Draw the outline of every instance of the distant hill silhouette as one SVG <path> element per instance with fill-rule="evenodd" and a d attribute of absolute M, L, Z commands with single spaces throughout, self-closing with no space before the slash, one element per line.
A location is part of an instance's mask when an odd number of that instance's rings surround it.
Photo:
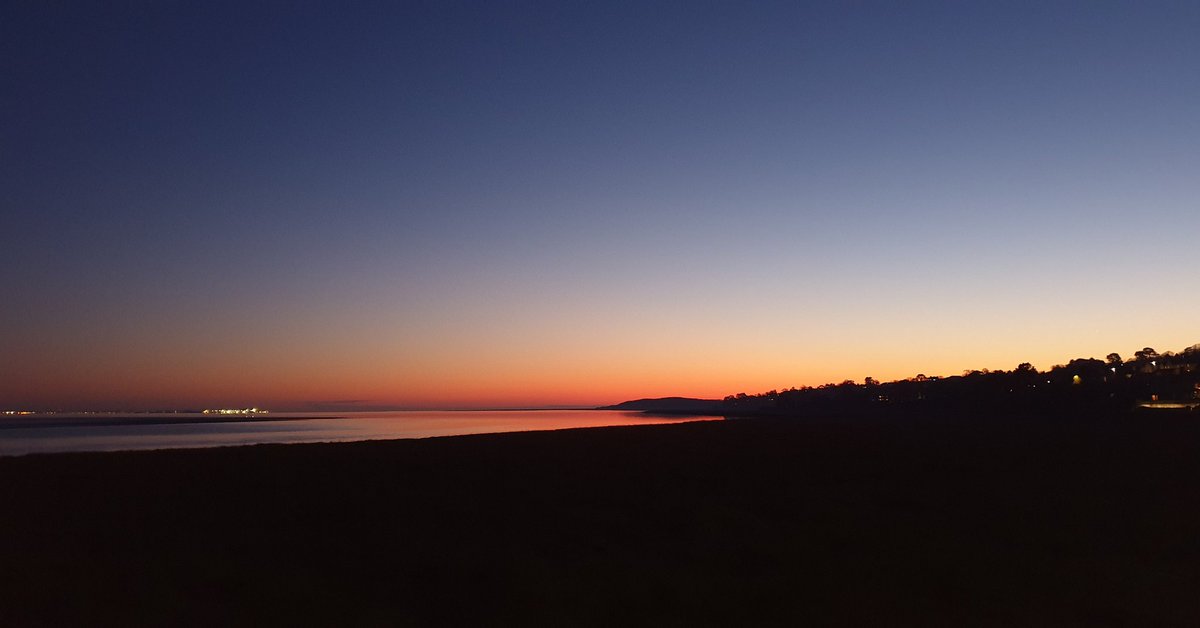
<path fill-rule="evenodd" d="M 920 374 L 904 380 L 880 382 L 869 377 L 861 385 L 849 379 L 840 383 L 748 395 L 743 393 L 727 396 L 721 404 L 726 415 L 763 416 L 863 415 L 902 412 L 955 415 L 970 414 L 1057 413 L 1065 410 L 1122 414 L 1140 408 L 1170 408 L 1200 412 L 1200 343 L 1180 351 L 1159 353 L 1149 346 L 1135 352 L 1133 358 L 1123 360 L 1118 353 L 1110 353 L 1104 359 L 1078 358 L 1041 372 L 1026 362 L 1009 371 L 969 370 L 960 375 L 942 377 Z"/>
<path fill-rule="evenodd" d="M 601 409 L 670 413 L 720 414 L 730 416 L 822 416 L 909 413 L 958 415 L 969 414 L 1056 413 L 1065 410 L 1122 414 L 1140 408 L 1172 408 L 1200 413 L 1200 343 L 1178 352 L 1159 353 L 1149 346 L 1134 352 L 1134 358 L 1125 359 L 1113 352 L 1103 358 L 1079 358 L 1041 372 L 1028 362 L 1017 365 L 1012 371 L 966 370 L 962 375 L 940 376 L 919 375 L 906 379 L 882 383 L 868 376 L 863 383 L 851 381 L 753 394 L 740 393 L 717 400 L 670 397 L 628 401 Z"/>
<path fill-rule="evenodd" d="M 663 397 L 626 401 L 615 405 L 605 406 L 598 409 L 607 410 L 618 410 L 660 413 L 720 413 L 723 408 L 723 401 L 715 399 L 703 399 L 680 397 Z"/>

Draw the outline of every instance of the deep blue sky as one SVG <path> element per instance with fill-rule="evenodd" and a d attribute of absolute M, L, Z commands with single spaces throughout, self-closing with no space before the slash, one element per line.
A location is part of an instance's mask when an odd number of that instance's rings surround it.
<path fill-rule="evenodd" d="M 14 305 L 1 314 L 0 406 L 74 399 L 80 404 L 313 399 L 308 393 L 393 403 L 451 403 L 470 386 L 478 403 L 615 401 L 636 393 L 721 393 L 853 378 L 992 367 L 1132 350 L 1150 342 L 1174 350 L 1198 341 L 1199 284 L 1191 260 L 1200 225 L 1200 5 L 1193 3 L 389 3 L 41 2 L 6 8 L 0 23 L 2 222 L 0 286 Z M 230 368 L 231 352 L 255 356 Z"/>

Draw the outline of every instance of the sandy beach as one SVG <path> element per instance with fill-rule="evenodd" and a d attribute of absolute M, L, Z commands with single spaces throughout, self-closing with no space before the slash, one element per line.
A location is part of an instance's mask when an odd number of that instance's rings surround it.
<path fill-rule="evenodd" d="M 722 625 L 787 623 L 909 625 L 1193 625 L 1200 621 L 1198 553 L 1200 458 L 1195 455 L 1200 425 L 1172 416 L 1094 420 L 1082 418 L 932 421 L 919 419 L 747 420 L 317 445 L 276 445 L 196 450 L 40 455 L 0 459 L 0 564 L 0 625 L 280 624 L 401 625 L 549 624 L 562 625 Z"/>

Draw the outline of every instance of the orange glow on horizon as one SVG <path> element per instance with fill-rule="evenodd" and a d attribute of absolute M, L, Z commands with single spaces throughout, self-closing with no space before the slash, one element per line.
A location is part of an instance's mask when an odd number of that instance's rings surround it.
<path fill-rule="evenodd" d="M 295 361 L 274 356 L 247 356 L 232 363 L 225 359 L 201 362 L 138 360 L 133 355 L 99 362 L 80 361 L 53 369 L 25 369 L 7 375 L 1 408 L 47 407 L 61 409 L 164 409 L 256 406 L 273 410 L 303 409 L 315 406 L 429 408 L 505 408 L 606 405 L 637 398 L 673 396 L 719 398 L 732 394 L 835 383 L 848 379 L 861 383 L 867 375 L 883 381 L 926 375 L 956 375 L 973 368 L 1011 369 L 1025 360 L 1044 370 L 1075 357 L 1104 357 L 1107 347 L 1073 354 L 1047 347 L 1039 357 L 1000 348 L 971 361 L 946 350 L 922 360 L 880 352 L 873 356 L 839 353 L 813 354 L 807 362 L 782 352 L 722 357 L 714 350 L 680 347 L 676 350 L 625 357 L 618 353 L 583 358 L 556 352 L 532 352 L 515 359 L 500 352 L 480 352 L 468 357 L 443 354 L 424 361 L 365 359 L 358 363 L 334 354 Z M 1188 344 L 1160 346 L 1179 350 Z"/>

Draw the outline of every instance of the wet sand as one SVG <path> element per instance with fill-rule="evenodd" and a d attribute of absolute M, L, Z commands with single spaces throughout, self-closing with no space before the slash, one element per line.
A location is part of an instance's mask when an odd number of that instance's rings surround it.
<path fill-rule="evenodd" d="M 449 625 L 500 624 L 611 625 L 721 625 L 789 623 L 903 625 L 1189 625 L 1200 624 L 1200 425 L 1184 416 L 1136 418 L 968 419 L 750 420 L 314 445 L 276 445 L 196 450 L 40 455 L 0 459 L 0 625 L 211 625 L 234 624 Z"/>

